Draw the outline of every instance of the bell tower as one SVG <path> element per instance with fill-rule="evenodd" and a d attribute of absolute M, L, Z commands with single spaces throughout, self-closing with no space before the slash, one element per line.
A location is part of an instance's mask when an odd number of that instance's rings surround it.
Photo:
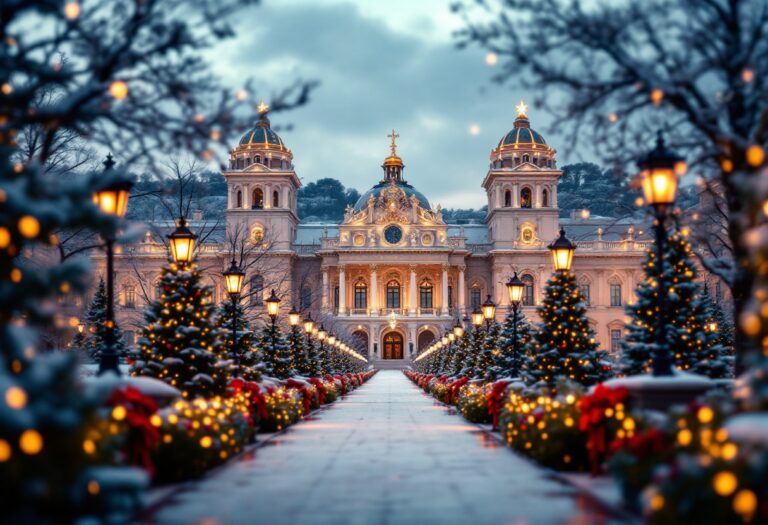
<path fill-rule="evenodd" d="M 247 131 L 236 146 L 231 150 L 229 169 L 223 173 L 228 185 L 228 201 L 226 215 L 228 233 L 248 236 L 252 242 L 262 243 L 271 250 L 290 250 L 299 220 L 296 211 L 298 190 L 301 184 L 294 170 L 292 152 L 284 144 L 281 138 L 271 129 L 268 114 L 269 107 L 263 101 L 258 105 L 259 119 L 252 129 Z"/>
<path fill-rule="evenodd" d="M 489 239 L 496 249 L 509 249 L 528 245 L 534 246 L 542 242 L 548 242 L 557 236 L 559 212 L 557 204 L 557 182 L 563 171 L 557 169 L 554 149 L 547 145 L 543 137 L 530 127 L 527 105 L 522 101 L 516 106 L 517 114 L 513 129 L 504 136 L 490 154 L 490 166 L 482 184 L 487 193 L 488 203 L 487 223 L 489 227 Z"/>

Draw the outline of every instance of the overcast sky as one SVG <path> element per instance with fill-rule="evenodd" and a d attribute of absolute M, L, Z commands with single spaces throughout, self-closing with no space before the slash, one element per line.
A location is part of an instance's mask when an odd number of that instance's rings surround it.
<path fill-rule="evenodd" d="M 381 179 L 381 162 L 388 153 L 388 134 L 393 127 L 400 135 L 398 151 L 406 165 L 405 178 L 428 197 L 431 203 L 449 207 L 477 207 L 487 203 L 480 185 L 488 166 L 489 153 L 515 121 L 514 107 L 521 98 L 534 99 L 516 86 L 499 86 L 490 81 L 495 68 L 486 64 L 486 54 L 478 49 L 456 50 L 450 33 L 460 26 L 460 20 L 449 11 L 449 0 L 264 0 L 262 4 L 242 14 L 237 37 L 217 49 L 217 68 L 231 87 L 246 76 L 256 78 L 258 86 L 285 86 L 298 77 L 321 82 L 308 106 L 272 118 L 273 124 L 293 124 L 293 129 L 280 133 L 284 141 L 293 151 L 296 169 L 304 184 L 328 176 L 341 180 L 344 185 L 364 191 Z M 528 111 L 533 127 L 543 133 L 549 144 L 558 149 L 558 136 L 547 131 L 548 117 L 533 107 Z M 560 165 L 582 159 L 558 157 Z"/>

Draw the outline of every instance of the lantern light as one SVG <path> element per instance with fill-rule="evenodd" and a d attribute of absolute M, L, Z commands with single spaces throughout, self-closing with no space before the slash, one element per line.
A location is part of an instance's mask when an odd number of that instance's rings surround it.
<path fill-rule="evenodd" d="M 510 301 L 510 303 L 514 305 L 517 304 L 519 305 L 522 299 L 525 289 L 525 284 L 518 276 L 516 271 L 506 284 L 507 289 Z"/>
<path fill-rule="evenodd" d="M 452 330 L 449 332 L 448 332 L 447 336 L 449 340 L 449 342 L 453 343 L 456 339 L 456 337 Z"/>
<path fill-rule="evenodd" d="M 230 268 L 223 273 L 224 278 L 227 291 L 232 297 L 237 297 L 241 293 L 245 274 L 236 264 L 233 257 Z"/>
<path fill-rule="evenodd" d="M 121 181 L 114 181 L 98 189 L 93 193 L 92 198 L 93 202 L 103 214 L 121 218 L 125 217 L 130 191 L 133 185 L 132 181 L 125 180 Z M 113 169 L 115 162 L 110 152 L 103 163 L 105 167 L 104 171 L 107 172 Z"/>
<path fill-rule="evenodd" d="M 297 326 L 301 320 L 301 316 L 300 312 L 296 310 L 295 306 L 288 312 L 289 322 L 290 326 Z"/>
<path fill-rule="evenodd" d="M 311 317 L 311 313 L 308 313 L 306 318 L 302 321 L 305 333 L 309 333 L 313 332 L 314 322 Z"/>
<path fill-rule="evenodd" d="M 556 271 L 569 271 L 571 267 L 573 259 L 573 255 L 576 248 L 575 244 L 565 237 L 565 230 L 561 227 L 559 237 L 548 246 L 548 248 L 551 252 L 552 255 L 553 265 Z"/>
<path fill-rule="evenodd" d="M 330 345 L 334 345 L 335 344 L 337 339 L 335 335 L 331 333 L 328 334 L 327 340 Z"/>
<path fill-rule="evenodd" d="M 272 289 L 270 296 L 266 299 L 267 313 L 273 320 L 277 317 L 279 309 L 280 302 L 281 302 L 274 289 Z"/>
<path fill-rule="evenodd" d="M 471 313 L 471 320 L 472 324 L 476 327 L 478 327 L 483 324 L 484 318 L 483 312 L 479 309 L 479 308 L 475 308 Z"/>
<path fill-rule="evenodd" d="M 489 293 L 485 302 L 481 305 L 482 311 L 483 316 L 485 320 L 490 320 L 495 318 L 496 306 Z"/>
<path fill-rule="evenodd" d="M 169 240 L 169 244 L 173 260 L 178 264 L 188 264 L 192 259 L 197 237 L 187 226 L 186 219 L 182 215 L 178 222 L 176 230 L 167 236 Z"/>
<path fill-rule="evenodd" d="M 464 328 L 460 321 L 457 319 L 456 323 L 453 328 L 453 332 L 454 334 L 457 338 L 461 338 L 464 334 Z"/>
<path fill-rule="evenodd" d="M 441 338 L 441 342 L 443 346 L 447 346 L 449 342 L 449 341 L 446 335 Z"/>
<path fill-rule="evenodd" d="M 661 130 L 659 130 L 657 138 L 656 147 L 645 156 L 639 160 L 637 164 L 641 171 L 640 176 L 643 193 L 646 203 L 652 206 L 660 213 L 665 213 L 667 208 L 674 204 L 678 185 L 678 177 L 683 175 L 687 169 L 684 159 L 666 147 Z"/>
<path fill-rule="evenodd" d="M 322 324 L 321 324 L 320 328 L 319 328 L 317 333 L 317 337 L 321 342 L 324 341 L 328 333 L 324 328 Z"/>

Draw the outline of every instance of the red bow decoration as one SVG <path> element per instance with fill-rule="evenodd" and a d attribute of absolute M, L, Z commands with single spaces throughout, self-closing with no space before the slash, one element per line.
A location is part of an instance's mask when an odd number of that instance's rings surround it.
<path fill-rule="evenodd" d="M 303 404 L 304 410 L 304 415 L 309 414 L 310 410 L 311 398 L 312 395 L 308 388 L 302 383 L 296 380 L 289 378 L 286 382 L 287 388 L 292 389 L 296 389 L 301 393 L 302 397 Z"/>
<path fill-rule="evenodd" d="M 492 417 L 492 422 L 493 430 L 497 430 L 498 427 L 499 417 L 504 398 L 504 394 L 509 383 L 509 381 L 501 380 L 494 383 L 487 397 L 488 405 L 488 412 Z"/>
<path fill-rule="evenodd" d="M 587 439 L 592 474 L 596 475 L 600 473 L 602 462 L 608 450 L 607 444 L 606 409 L 613 408 L 618 404 L 623 402 L 629 397 L 629 392 L 625 387 L 609 388 L 602 384 L 598 384 L 591 395 L 582 397 L 578 404 L 581 414 L 579 420 L 579 429 L 588 434 Z"/>
<path fill-rule="evenodd" d="M 309 378 L 310 383 L 315 386 L 318 396 L 318 403 L 321 405 L 325 403 L 325 389 L 323 381 L 317 378 Z"/>
<path fill-rule="evenodd" d="M 155 468 L 151 458 L 151 452 L 159 445 L 160 433 L 151 423 L 149 418 L 157 412 L 157 406 L 154 400 L 132 387 L 127 386 L 121 389 L 114 390 L 104 405 L 111 407 L 120 406 L 126 408 L 126 415 L 124 420 L 129 429 L 127 442 L 123 452 L 129 464 L 142 466 L 152 477 L 155 473 Z"/>
<path fill-rule="evenodd" d="M 260 386 L 256 382 L 245 381 L 240 378 L 234 378 L 228 385 L 228 389 L 232 390 L 235 394 L 242 392 L 251 404 L 253 408 L 252 412 L 256 413 L 261 420 L 267 419 L 269 415 L 267 409 L 266 400 Z"/>
<path fill-rule="evenodd" d="M 468 383 L 469 379 L 468 377 L 463 377 L 449 384 L 448 399 L 446 404 L 452 404 L 458 400 L 458 394 L 461 387 Z"/>

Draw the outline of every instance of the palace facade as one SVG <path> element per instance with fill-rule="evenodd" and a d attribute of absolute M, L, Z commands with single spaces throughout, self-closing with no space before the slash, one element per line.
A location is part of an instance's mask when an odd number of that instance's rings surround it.
<path fill-rule="evenodd" d="M 512 129 L 491 149 L 489 166 L 480 185 L 487 195 L 488 213 L 483 224 L 448 224 L 437 207 L 406 179 L 404 161 L 397 155 L 395 131 L 378 182 L 372 169 L 372 186 L 352 207 L 348 207 L 340 224 L 302 224 L 297 214 L 297 196 L 301 183 L 294 169 L 292 152 L 272 129 L 264 107 L 256 125 L 246 133 L 231 152 L 228 169 L 223 173 L 228 185 L 225 224 L 213 226 L 198 214 L 189 219 L 192 230 L 210 229 L 199 246 L 198 262 L 220 301 L 228 300 L 220 273 L 229 266 L 233 251 L 247 273 L 243 300 L 255 322 L 265 319 L 264 300 L 274 288 L 282 299 L 281 308 L 286 314 L 293 306 L 347 339 L 354 336 L 360 350 L 375 362 L 405 363 L 489 296 L 498 304 L 497 317 L 501 322 L 510 307 L 505 284 L 515 270 L 526 284 L 523 312 L 529 319 L 537 320 L 536 308 L 553 267 L 547 247 L 562 227 L 578 246 L 572 267 L 589 305 L 588 315 L 602 348 L 616 352 L 623 328 L 625 303 L 632 300 L 633 290 L 641 278 L 641 262 L 649 243 L 641 225 L 625 220 L 590 216 L 586 210 L 569 218 L 559 218 L 557 185 L 562 172 L 558 169 L 555 150 L 531 126 L 522 102 Z M 154 299 L 154 284 L 168 256 L 164 238 L 175 224 L 152 222 L 143 241 L 123 248 L 116 259 L 117 316 L 130 344 L 139 335 L 143 302 Z"/>

